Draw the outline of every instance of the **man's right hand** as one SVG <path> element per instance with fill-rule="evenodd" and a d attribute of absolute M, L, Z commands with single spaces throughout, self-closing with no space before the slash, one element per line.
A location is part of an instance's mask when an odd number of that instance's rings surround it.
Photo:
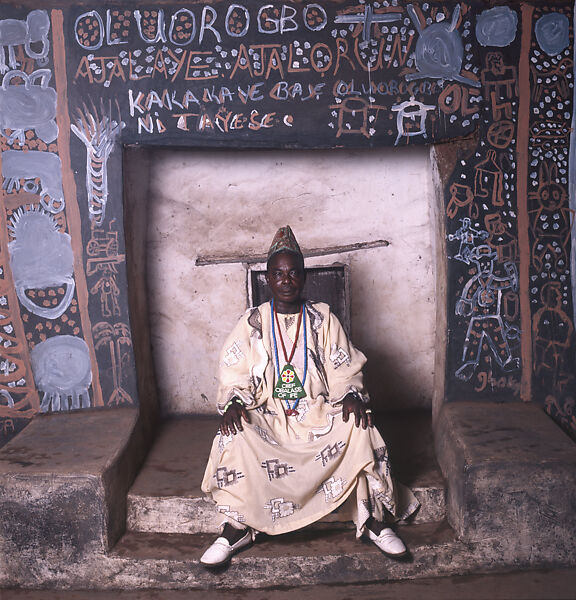
<path fill-rule="evenodd" d="M 234 401 L 228 408 L 221 418 L 220 425 L 220 432 L 224 435 L 234 435 L 240 431 L 243 431 L 242 422 L 242 417 L 248 423 L 250 423 L 250 418 L 247 410 L 244 405 L 239 402 Z"/>

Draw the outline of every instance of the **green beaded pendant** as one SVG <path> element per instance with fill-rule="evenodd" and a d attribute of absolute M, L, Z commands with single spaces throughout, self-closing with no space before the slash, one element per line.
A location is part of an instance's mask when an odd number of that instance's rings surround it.
<path fill-rule="evenodd" d="M 278 381 L 274 389 L 273 397 L 283 400 L 297 400 L 306 396 L 306 395 L 301 382 L 297 375 L 294 367 L 288 363 L 283 368 Z"/>

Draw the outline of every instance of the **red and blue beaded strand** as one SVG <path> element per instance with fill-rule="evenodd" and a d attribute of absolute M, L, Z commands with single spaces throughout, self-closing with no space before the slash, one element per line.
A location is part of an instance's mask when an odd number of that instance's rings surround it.
<path fill-rule="evenodd" d="M 302 387 L 304 387 L 307 375 L 307 364 L 308 360 L 307 355 L 307 336 L 306 313 L 305 303 L 302 303 L 301 316 L 303 323 L 304 362 L 304 369 L 302 383 Z M 274 300 L 270 300 L 271 312 L 272 334 L 274 350 L 275 362 L 277 375 L 277 379 L 280 379 L 280 370 L 276 337 L 275 326 L 275 317 L 276 313 L 274 305 Z M 298 397 L 292 406 L 290 406 L 290 401 L 286 400 L 287 409 L 293 415 L 300 400 Z M 293 350 L 291 358 L 296 347 L 298 340 L 297 338 L 294 343 Z M 283 349 L 287 363 L 289 362 L 285 352 L 284 346 Z M 282 333 L 279 329 L 279 335 L 282 336 Z"/>

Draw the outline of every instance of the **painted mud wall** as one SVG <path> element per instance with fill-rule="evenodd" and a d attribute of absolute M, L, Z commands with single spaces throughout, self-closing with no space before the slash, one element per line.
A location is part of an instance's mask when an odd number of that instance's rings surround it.
<path fill-rule="evenodd" d="M 247 259 L 264 253 L 274 232 L 283 223 L 291 223 L 301 246 L 306 249 L 325 249 L 323 255 L 306 259 L 309 266 L 340 264 L 349 265 L 349 298 L 352 340 L 368 355 L 366 375 L 373 402 L 382 410 L 430 409 L 433 390 L 435 327 L 434 277 L 430 209 L 433 193 L 428 147 L 325 151 L 207 151 L 157 150 L 151 153 L 148 240 L 149 296 L 153 346 L 160 400 L 164 414 L 213 413 L 216 395 L 216 366 L 221 347 L 247 305 Z M 345 253 L 342 248 L 356 245 L 358 249 Z M 264 269 L 265 265 L 253 263 L 250 267 Z M 369 220 L 358 216 L 370 214 Z"/>
<path fill-rule="evenodd" d="M 481 61 L 481 78 L 484 101 L 480 114 L 478 144 L 471 154 L 461 157 L 446 188 L 446 210 L 448 246 L 448 308 L 450 321 L 446 381 L 448 398 L 488 396 L 496 400 L 536 400 L 573 436 L 576 431 L 574 404 L 574 284 L 570 274 L 574 211 L 568 190 L 573 181 L 573 156 L 570 152 L 573 103 L 572 9 L 567 6 L 539 3 L 535 5 L 521 4 L 517 11 L 501 6 L 482 13 L 477 20 L 476 35 L 485 48 Z M 499 25 L 490 30 L 489 21 L 498 18 Z"/>
<path fill-rule="evenodd" d="M 0 232 L 2 335 L 2 373 L 0 377 L 0 440 L 9 439 L 39 411 L 58 411 L 134 404 L 138 401 L 127 303 L 122 210 L 121 144 L 254 148 L 324 148 L 437 143 L 476 134 L 476 150 L 458 160 L 445 191 L 448 270 L 448 333 L 445 380 L 446 401 L 466 399 L 534 400 L 568 431 L 574 433 L 574 322 L 571 269 L 571 126 L 573 110 L 573 4 L 566 2 L 493 5 L 481 2 L 373 2 L 195 3 L 73 3 L 47 1 L 40 10 L 31 3 L 2 4 L 0 19 L 0 157 L 3 181 Z"/>

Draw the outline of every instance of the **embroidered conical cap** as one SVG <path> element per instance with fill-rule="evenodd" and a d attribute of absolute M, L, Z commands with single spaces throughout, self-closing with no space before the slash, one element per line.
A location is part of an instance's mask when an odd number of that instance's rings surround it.
<path fill-rule="evenodd" d="M 268 260 L 276 253 L 286 251 L 295 253 L 302 256 L 301 250 L 290 226 L 288 224 L 287 226 L 279 228 L 274 237 L 268 252 Z"/>

